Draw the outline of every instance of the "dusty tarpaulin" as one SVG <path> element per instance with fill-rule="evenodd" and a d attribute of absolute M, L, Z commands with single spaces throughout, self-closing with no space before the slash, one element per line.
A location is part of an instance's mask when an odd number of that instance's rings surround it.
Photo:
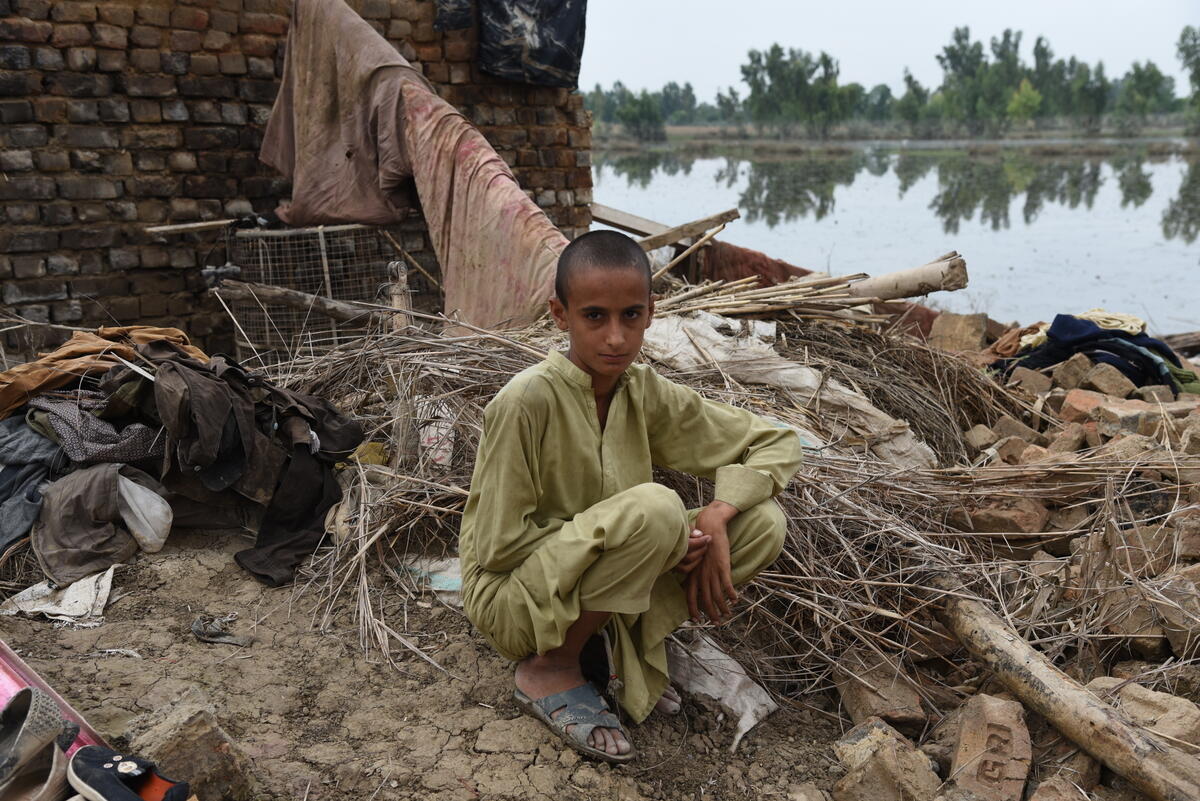
<path fill-rule="evenodd" d="M 405 213 L 400 190 L 412 174 L 443 275 L 446 310 L 467 322 L 486 327 L 522 326 L 542 315 L 551 289 L 555 260 L 568 241 L 524 193 L 509 169 L 478 130 L 433 92 L 416 71 L 345 4 L 298 0 L 293 10 L 283 82 L 264 137 L 262 159 L 293 180 L 292 203 L 279 209 L 280 217 L 294 226 L 338 222 L 390 223 L 400 220 Z"/>
<path fill-rule="evenodd" d="M 69 384 L 82 376 L 101 373 L 121 364 L 120 359 L 137 362 L 136 345 L 161 340 L 173 342 L 194 358 L 205 362 L 209 359 L 202 351 L 191 346 L 188 337 L 178 329 L 137 326 L 125 327 L 103 327 L 94 332 L 75 331 L 70 340 L 51 353 L 41 354 L 37 360 L 16 366 L 0 374 L 0 419 L 5 418 L 36 394 Z"/>
<path fill-rule="evenodd" d="M 528 325 L 543 313 L 552 290 L 556 261 L 568 241 L 521 189 L 510 170 L 475 127 L 442 99 L 409 83 L 403 87 L 410 141 L 419 142 L 432 157 L 413 160 L 416 180 L 431 239 L 444 274 L 445 309 L 465 321 L 488 328 Z"/>
<path fill-rule="evenodd" d="M 293 6 L 281 85 L 264 133 L 260 159 L 292 180 L 292 200 L 278 209 L 279 218 L 290 224 L 357 223 L 386 224 L 401 221 L 414 205 L 410 179 L 412 172 L 403 135 L 404 117 L 400 102 L 400 83 L 412 81 L 428 88 L 425 78 L 345 3 L 298 0 Z"/>
<path fill-rule="evenodd" d="M 506 79 L 532 84 L 573 89 L 577 87 L 585 36 L 586 0 L 479 0 L 480 14 L 479 51 L 478 58 L 480 68 L 486 72 Z"/>
<path fill-rule="evenodd" d="M 713 240 L 705 256 L 707 277 L 716 280 L 736 280 L 752 276 L 758 276 L 764 279 L 765 283 L 778 284 L 793 278 L 810 274 L 811 270 L 795 266 L 755 250 Z"/>

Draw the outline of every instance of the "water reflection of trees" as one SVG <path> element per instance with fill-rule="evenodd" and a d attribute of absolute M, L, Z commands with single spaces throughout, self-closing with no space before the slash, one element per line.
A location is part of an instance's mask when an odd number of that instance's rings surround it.
<path fill-rule="evenodd" d="M 745 179 L 738 203 L 747 221 L 763 220 L 771 227 L 805 217 L 822 220 L 835 209 L 837 187 L 849 187 L 862 170 L 878 177 L 894 172 L 902 198 L 929 174 L 936 174 L 937 191 L 929 206 L 947 233 L 957 233 L 962 223 L 976 218 L 995 230 L 1009 228 L 1012 200 L 1022 196 L 1021 215 L 1024 222 L 1031 225 L 1047 205 L 1091 209 L 1105 177 L 1104 163 L 1110 167 L 1124 207 L 1140 207 L 1152 196 L 1153 187 L 1145 156 L 1126 152 L 1109 158 L 1083 157 L 1043 158 L 1021 153 L 981 156 L 959 153 L 907 151 L 897 154 L 873 149 L 844 155 L 806 155 L 802 157 L 759 161 L 727 158 L 714 177 L 718 184 L 730 187 Z M 671 153 L 650 152 L 597 159 L 601 174 L 606 167 L 633 187 L 647 188 L 659 170 L 666 175 L 689 174 L 695 158 Z M 1169 239 L 1178 237 L 1189 243 L 1200 237 L 1200 161 L 1190 161 L 1177 196 L 1170 201 L 1161 221 L 1164 236 Z"/>

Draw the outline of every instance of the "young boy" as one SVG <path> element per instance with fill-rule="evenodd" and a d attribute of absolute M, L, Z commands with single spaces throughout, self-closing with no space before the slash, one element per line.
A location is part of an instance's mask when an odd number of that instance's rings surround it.
<path fill-rule="evenodd" d="M 488 405 L 460 539 L 465 609 L 471 621 L 502 655 L 517 662 L 515 698 L 580 753 L 611 762 L 627 762 L 635 756 L 627 735 L 598 692 L 581 674 L 580 655 L 586 641 L 604 627 L 612 644 L 619 703 L 639 723 L 656 707 L 678 711 L 678 699 L 669 687 L 664 639 L 687 618 L 724 622 L 737 595 L 734 587 L 748 581 L 778 557 L 785 534 L 785 518 L 772 496 L 782 490 L 801 464 L 801 444 L 795 433 L 742 410 L 708 400 L 635 362 L 653 314 L 649 262 L 638 244 L 622 233 L 598 230 L 579 237 L 561 253 L 550 309 L 559 328 L 570 333 L 570 348 L 516 375 Z M 714 500 L 702 509 L 687 511 L 677 493 L 652 481 L 653 464 L 716 480 Z"/>

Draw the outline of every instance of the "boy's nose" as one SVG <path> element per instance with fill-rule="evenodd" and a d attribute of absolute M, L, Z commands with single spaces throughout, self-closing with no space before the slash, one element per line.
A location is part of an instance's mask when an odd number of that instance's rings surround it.
<path fill-rule="evenodd" d="M 608 347 L 618 347 L 622 345 L 624 340 L 624 334 L 619 324 L 614 323 L 609 325 L 606 331 L 605 342 Z"/>

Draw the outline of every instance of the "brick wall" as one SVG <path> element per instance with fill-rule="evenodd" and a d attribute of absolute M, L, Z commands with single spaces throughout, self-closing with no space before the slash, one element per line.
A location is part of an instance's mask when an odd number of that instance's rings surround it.
<path fill-rule="evenodd" d="M 220 309 L 204 300 L 200 265 L 224 258 L 215 234 L 156 239 L 143 232 L 147 225 L 210 220 L 270 209 L 288 195 L 288 183 L 256 160 L 262 131 L 277 89 L 290 5 L 286 0 L 195 0 L 188 4 L 152 0 L 138 3 L 0 0 L 0 303 L 32 320 L 66 326 L 142 323 L 180 326 L 210 350 L 231 350 L 231 328 Z M 441 33 L 433 29 L 433 0 L 349 0 L 351 5 L 409 59 L 420 65 L 441 94 L 476 123 L 510 165 L 526 191 L 570 237 L 591 223 L 590 124 L 578 93 L 501 81 L 482 74 L 473 63 L 476 30 Z M 70 335 L 65 329 L 38 327 L 8 331 L 0 345 L 12 355 L 55 344 Z M 437 269 L 419 216 L 394 228 L 405 247 L 426 266 Z"/>

